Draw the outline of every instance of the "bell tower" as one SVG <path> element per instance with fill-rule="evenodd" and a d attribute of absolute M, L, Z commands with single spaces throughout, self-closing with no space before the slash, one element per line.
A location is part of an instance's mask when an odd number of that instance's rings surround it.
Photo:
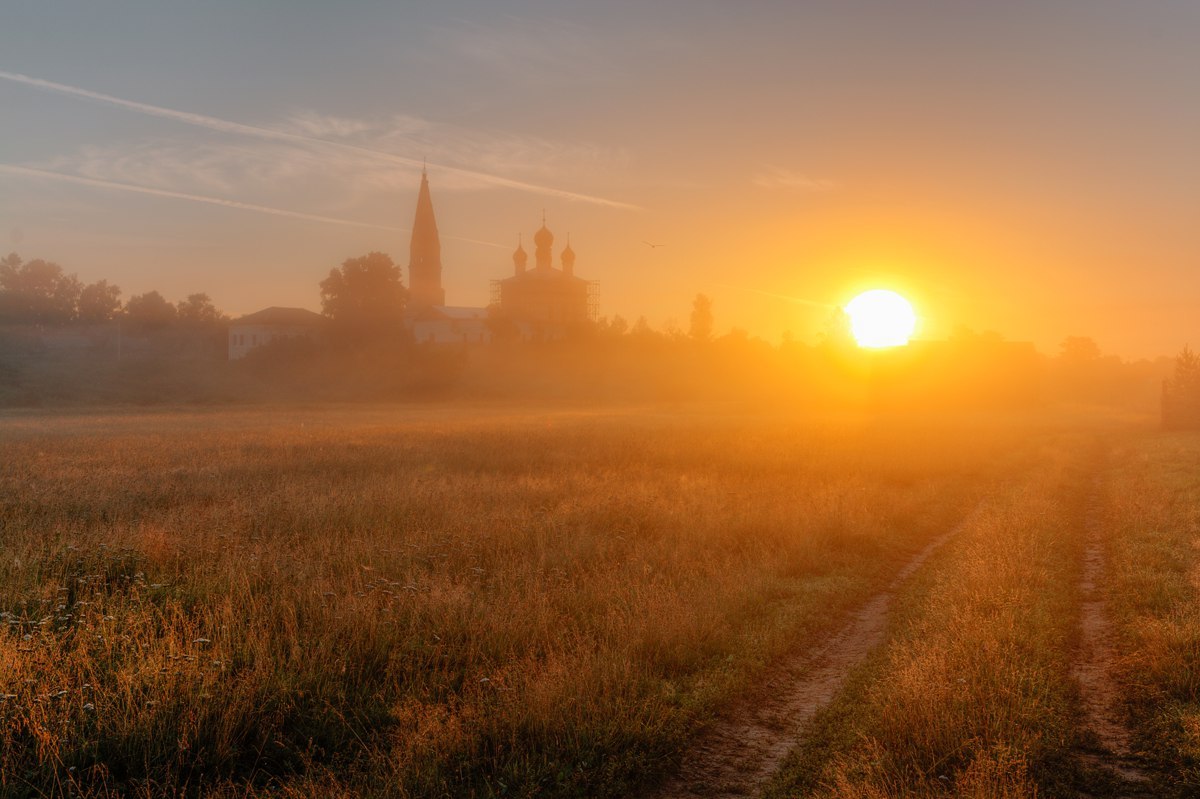
<path fill-rule="evenodd" d="M 441 264 L 440 241 L 432 204 L 426 170 L 423 169 L 410 244 L 409 280 L 410 288 L 410 304 L 415 308 L 445 305 L 445 293 L 441 283 Z"/>

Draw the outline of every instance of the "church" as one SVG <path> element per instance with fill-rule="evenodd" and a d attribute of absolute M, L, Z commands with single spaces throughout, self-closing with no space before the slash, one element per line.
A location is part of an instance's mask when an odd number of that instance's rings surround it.
<path fill-rule="evenodd" d="M 446 344 L 487 344 L 497 336 L 526 341 L 546 341 L 562 339 L 596 318 L 597 284 L 575 275 L 575 253 L 568 242 L 559 257 L 559 268 L 554 267 L 552 250 L 554 238 L 543 217 L 541 228 L 534 234 L 534 267 L 528 268 L 528 256 L 520 242 L 513 255 L 514 273 L 506 278 L 492 281 L 491 303 L 488 309 L 446 305 L 442 277 L 441 247 L 427 175 L 423 170 L 410 242 L 409 281 L 409 327 L 417 343 Z"/>
<path fill-rule="evenodd" d="M 522 340 L 554 340 L 570 335 L 571 331 L 594 320 L 596 316 L 596 284 L 574 275 L 575 254 L 569 242 L 560 254 L 560 268 L 554 268 L 552 249 L 554 237 L 546 225 L 543 214 L 542 226 L 534 235 L 534 267 L 528 269 L 528 256 L 519 240 L 517 249 L 513 254 L 514 272 L 510 277 L 492 282 L 492 307 L 498 320 L 504 324 L 509 324 Z"/>

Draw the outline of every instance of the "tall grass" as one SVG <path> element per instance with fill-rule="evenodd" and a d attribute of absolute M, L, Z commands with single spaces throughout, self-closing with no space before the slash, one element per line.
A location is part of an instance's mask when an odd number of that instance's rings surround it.
<path fill-rule="evenodd" d="M 1136 733 L 1135 748 L 1159 768 L 1162 795 L 1194 796 L 1200 793 L 1200 551 L 1200 438 L 1193 433 L 1169 433 L 1146 440 L 1129 441 L 1105 491 L 1110 577 L 1108 591 L 1116 622 L 1122 656 L 1117 666 Z"/>
<path fill-rule="evenodd" d="M 1078 605 L 1075 595 L 1082 544 L 1082 504 L 1086 495 L 1085 451 L 1070 439 L 1040 449 L 1037 467 L 990 497 L 970 519 L 956 539 L 930 561 L 901 599 L 889 644 L 856 678 L 850 691 L 820 719 L 817 736 L 786 766 L 771 795 L 872 798 L 951 796 L 999 799 L 1045 795 L 1072 796 L 1070 756 L 1075 737 L 1076 715 L 1070 669 Z"/>
<path fill-rule="evenodd" d="M 784 652 L 801 645 L 885 580 L 899 559 L 954 523 L 1005 474 L 1023 466 L 1030 454 L 1002 428 L 971 439 L 947 427 L 824 426 L 742 416 L 489 412 L 275 411 L 55 417 L 22 414 L 0 419 L 0 795 L 75 794 L 339 795 L 354 791 L 398 796 L 619 795 L 667 770 L 684 743 Z M 1009 540 L 1004 580 L 1015 580 L 1018 559 L 1051 557 L 1032 531 Z M 895 664 L 921 672 L 940 666 L 923 648 Z M 1000 585 L 987 549 L 974 567 L 984 585 Z M 1001 679 L 967 670 L 967 679 Z M 1010 635 L 999 646 L 1024 646 Z"/>

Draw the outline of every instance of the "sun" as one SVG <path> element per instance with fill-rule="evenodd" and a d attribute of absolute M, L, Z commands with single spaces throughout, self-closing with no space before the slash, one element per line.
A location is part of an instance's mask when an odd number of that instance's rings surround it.
<path fill-rule="evenodd" d="M 858 345 L 865 348 L 881 348 L 907 345 L 916 327 L 916 315 L 912 306 L 905 298 L 891 290 L 875 289 L 859 294 L 847 303 L 844 309 L 849 317 L 851 332 Z"/>

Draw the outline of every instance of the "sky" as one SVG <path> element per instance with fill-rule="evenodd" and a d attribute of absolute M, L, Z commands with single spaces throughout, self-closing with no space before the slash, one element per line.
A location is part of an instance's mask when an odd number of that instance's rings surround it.
<path fill-rule="evenodd" d="M 1187 0 L 966 3 L 956 0 L 832 0 L 812 2 L 396 2 L 7 0 L 0 9 L 0 248 L 54 261 L 86 282 L 106 278 L 131 295 L 157 289 L 171 300 L 202 291 L 233 316 L 273 305 L 320 308 L 318 283 L 345 259 L 378 250 L 405 267 L 422 163 L 426 162 L 443 248 L 443 280 L 449 305 L 487 305 L 491 281 L 509 276 L 519 235 L 528 245 L 544 214 L 558 253 L 570 238 L 578 274 L 599 283 L 600 314 L 685 328 L 695 294 L 711 296 L 718 333 L 737 327 L 776 343 L 784 333 L 815 343 L 832 311 L 866 288 L 897 289 L 917 306 L 920 338 L 945 338 L 961 326 L 1035 344 L 1052 355 L 1067 335 L 1091 335 L 1105 352 L 1131 358 L 1173 355 L 1186 343 L 1200 347 L 1200 156 L 1200 4 Z"/>

